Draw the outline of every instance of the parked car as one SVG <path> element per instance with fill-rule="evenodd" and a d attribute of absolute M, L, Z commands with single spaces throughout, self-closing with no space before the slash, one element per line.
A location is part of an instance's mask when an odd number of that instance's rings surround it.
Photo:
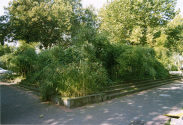
<path fill-rule="evenodd" d="M 12 73 L 12 71 L 6 70 L 0 67 L 0 74 Z"/>

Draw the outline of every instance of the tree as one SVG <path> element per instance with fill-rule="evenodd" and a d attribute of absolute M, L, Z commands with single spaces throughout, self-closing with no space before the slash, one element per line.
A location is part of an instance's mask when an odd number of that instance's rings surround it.
<path fill-rule="evenodd" d="M 74 44 L 76 41 L 82 43 L 85 41 L 89 41 L 89 42 L 93 41 L 94 38 L 96 34 L 98 26 L 97 16 L 94 11 L 95 11 L 93 7 L 91 6 L 87 8 L 83 8 L 81 2 L 81 0 L 65 0 L 68 1 L 72 6 L 73 14 L 71 20 L 71 30 L 70 32 L 71 40 Z"/>
<path fill-rule="evenodd" d="M 83 42 L 84 41 L 91 41 L 96 32 L 97 17 L 94 13 L 94 10 L 91 8 L 85 8 L 87 9 L 82 8 L 81 0 L 24 0 L 26 1 L 18 0 L 16 1 L 14 0 L 7 9 L 6 21 L 1 21 L 0 26 L 2 33 L 0 37 L 2 42 L 8 35 L 12 38 L 16 40 L 24 40 L 28 43 L 33 42 L 41 42 L 42 46 L 46 48 L 51 47 L 56 44 L 60 44 L 61 43 L 67 46 L 77 41 Z M 4 30 L 8 31 L 6 34 Z"/>
<path fill-rule="evenodd" d="M 168 23 L 165 34 L 166 34 L 167 38 L 165 43 L 165 47 L 169 48 L 171 50 L 176 52 L 181 53 L 183 52 L 183 17 L 181 15 L 177 15 L 172 21 Z"/>
<path fill-rule="evenodd" d="M 176 1 L 174 0 L 114 0 L 114 1 L 107 5 L 102 9 L 100 13 L 101 21 L 101 30 L 107 32 L 109 37 L 112 42 L 121 42 L 127 44 L 139 44 L 143 45 L 147 44 L 147 40 L 148 30 L 149 28 L 153 28 L 165 26 L 170 20 L 174 18 L 175 14 L 175 5 Z M 135 38 L 130 38 L 133 36 Z M 135 42 L 132 40 L 136 40 Z"/>
<path fill-rule="evenodd" d="M 24 40 L 28 43 L 33 42 L 40 42 L 45 48 L 50 47 L 55 44 L 66 41 L 64 35 L 67 35 L 70 29 L 71 25 L 70 18 L 71 20 L 72 14 L 72 7 L 69 2 L 67 2 L 64 0 L 15 0 L 10 3 L 10 5 L 7 9 L 7 10 L 9 17 L 9 21 L 6 23 L 10 23 L 11 31 L 12 34 L 14 34 L 14 39 L 19 40 Z"/>
<path fill-rule="evenodd" d="M 8 16 L 7 16 L 3 15 L 5 16 L 0 16 L 0 41 L 1 45 L 4 45 L 4 43 L 8 38 L 9 34 L 8 34 L 10 29 L 9 28 L 10 23 L 6 23 L 8 22 Z"/>
<path fill-rule="evenodd" d="M 97 31 L 98 25 L 97 19 L 97 15 L 94 13 L 94 9 L 91 7 L 85 9 L 81 8 L 80 11 L 79 16 L 77 16 L 78 22 L 76 26 L 74 23 L 73 28 L 74 26 L 73 30 L 74 29 L 72 33 L 72 38 L 73 42 L 77 41 L 78 42 L 83 43 L 84 41 L 93 42 L 95 39 Z"/>

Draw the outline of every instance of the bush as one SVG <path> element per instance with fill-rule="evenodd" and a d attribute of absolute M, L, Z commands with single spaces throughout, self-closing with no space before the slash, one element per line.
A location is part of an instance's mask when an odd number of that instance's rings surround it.
<path fill-rule="evenodd" d="M 17 73 L 26 77 L 26 79 L 21 83 L 26 84 L 33 86 L 33 85 L 40 88 L 43 101 L 44 100 L 49 100 L 54 95 L 58 94 L 62 96 L 73 97 L 83 96 L 99 92 L 112 85 L 110 81 L 119 80 L 135 79 L 139 79 L 152 78 L 152 79 L 165 77 L 168 76 L 168 72 L 160 62 L 156 58 L 155 51 L 151 48 L 139 46 L 133 46 L 118 44 L 110 44 L 107 40 L 102 38 L 98 38 L 93 44 L 91 43 L 85 42 L 82 44 L 73 45 L 67 48 L 61 46 L 57 46 L 46 50 L 42 50 L 39 54 L 36 54 L 35 49 L 31 45 L 25 44 L 17 49 L 15 52 L 2 56 L 5 64 L 7 64 L 7 67 Z"/>
<path fill-rule="evenodd" d="M 11 61 L 14 57 L 15 56 L 11 53 L 7 53 L 9 54 L 6 54 L 0 57 L 1 62 L 0 63 L 0 67 L 4 68 L 5 69 L 11 70 L 14 65 L 14 64 L 11 63 Z"/>
<path fill-rule="evenodd" d="M 115 76 L 113 71 L 112 70 L 113 66 L 117 64 L 116 60 L 115 59 L 117 55 L 118 55 L 120 54 L 116 54 L 122 49 L 116 44 L 112 44 L 106 39 L 105 34 L 98 34 L 94 43 L 94 44 L 96 51 L 95 55 L 97 59 L 101 61 L 103 66 L 104 66 L 107 71 L 108 75 L 109 78 L 114 80 L 114 78 Z"/>
<path fill-rule="evenodd" d="M 56 94 L 60 94 L 63 98 L 63 96 L 72 97 L 82 96 L 95 93 L 98 92 L 107 86 L 107 75 L 105 69 L 102 68 L 100 64 L 96 63 L 90 63 L 86 61 L 81 61 L 79 64 L 75 63 L 71 63 L 67 65 L 53 64 L 50 65 L 44 68 L 42 72 L 39 77 L 39 81 L 40 83 L 42 96 L 45 101 L 46 98 L 46 100 L 50 99 L 50 97 Z"/>
<path fill-rule="evenodd" d="M 82 96 L 99 92 L 107 86 L 108 86 L 108 76 L 106 71 L 103 67 L 101 63 L 95 56 L 95 48 L 92 44 L 86 43 L 82 44 L 84 45 L 78 46 L 73 46 L 69 48 L 64 49 L 63 47 L 55 47 L 49 50 L 42 51 L 38 56 L 37 69 L 36 73 L 33 74 L 28 77 L 27 78 L 26 82 L 28 82 L 31 84 L 37 84 L 37 86 L 40 86 L 42 96 L 43 100 L 49 100 L 52 96 L 56 94 L 60 94 L 62 96 L 66 96 L 73 97 Z"/>
<path fill-rule="evenodd" d="M 18 49 L 14 51 L 14 52 L 6 54 L 2 56 L 1 55 L 1 60 L 3 67 L 5 67 L 10 70 L 11 70 L 16 73 L 25 77 L 26 76 L 30 73 L 34 72 L 36 67 L 35 68 L 37 61 L 37 55 L 34 48 L 30 45 L 26 44 L 21 45 Z"/>
<path fill-rule="evenodd" d="M 10 53 L 13 51 L 12 48 L 8 47 L 10 46 L 4 45 L 5 46 L 0 45 L 0 67 L 8 69 L 7 68 L 8 64 L 7 64 L 10 58 Z M 9 56 L 8 57 L 8 55 L 9 55 Z"/>
<path fill-rule="evenodd" d="M 173 55 L 171 51 L 169 49 L 162 47 L 156 47 L 154 48 L 156 55 L 156 57 L 161 64 L 163 64 L 163 65 L 167 70 L 172 71 L 177 71 L 178 69 L 178 64 L 177 66 L 175 65 L 176 59 L 175 60 L 174 56 L 176 57 L 177 56 Z"/>
<path fill-rule="evenodd" d="M 29 74 L 30 73 L 34 72 L 36 67 L 35 68 L 37 61 L 36 63 L 37 59 L 37 55 L 34 48 L 33 48 L 29 46 L 23 46 L 19 48 L 18 49 L 14 54 L 16 56 L 12 59 L 12 63 L 14 63 L 15 67 L 13 67 L 13 70 L 21 75 L 25 76 Z"/>
<path fill-rule="evenodd" d="M 107 86 L 107 74 L 105 70 L 100 63 L 96 62 L 80 61 L 80 63 L 72 63 L 65 67 L 62 74 L 63 74 L 62 82 L 64 83 L 65 87 L 66 88 L 59 87 L 59 92 L 61 95 L 68 96 L 81 96 L 95 93 L 100 91 Z"/>
<path fill-rule="evenodd" d="M 153 48 L 138 46 L 133 46 L 120 44 L 118 43 L 114 44 L 110 44 L 106 42 L 99 42 L 96 44 L 97 52 L 97 57 L 102 61 L 104 66 L 108 72 L 110 78 L 114 81 L 132 79 L 138 79 L 153 78 L 151 79 L 166 77 L 168 76 L 168 72 L 165 68 L 163 64 L 157 59 L 156 53 Z"/>
<path fill-rule="evenodd" d="M 138 46 L 133 46 L 121 44 L 119 43 L 111 44 L 104 39 L 105 42 L 101 41 L 96 42 L 95 45 L 97 51 L 96 52 L 96 57 L 101 61 L 103 65 L 106 69 L 109 75 L 109 78 L 115 81 L 131 79 L 133 78 L 133 79 L 158 78 L 166 77 L 168 76 L 168 72 L 164 67 L 165 64 L 160 63 L 159 59 L 157 59 L 157 57 L 156 53 L 153 48 Z"/>
<path fill-rule="evenodd" d="M 12 52 L 12 48 L 8 47 L 10 46 L 4 45 L 5 46 L 0 45 L 0 57 L 4 55 Z"/>
<path fill-rule="evenodd" d="M 120 55 L 116 60 L 118 63 L 119 64 L 114 67 L 117 69 L 119 68 L 119 70 L 115 72 L 117 72 L 119 78 L 126 79 L 136 79 L 153 78 L 153 79 L 165 77 L 168 75 L 168 72 L 163 66 L 155 57 L 155 51 L 151 48 L 138 46 L 134 47 L 130 46 L 122 49 L 124 49 L 124 52 L 120 54 Z"/>

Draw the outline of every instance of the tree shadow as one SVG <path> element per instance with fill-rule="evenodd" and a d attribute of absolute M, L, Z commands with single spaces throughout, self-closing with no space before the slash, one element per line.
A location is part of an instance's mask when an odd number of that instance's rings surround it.
<path fill-rule="evenodd" d="M 183 82 L 176 82 L 178 83 L 163 86 L 158 88 L 156 88 L 131 95 L 123 97 L 118 98 L 104 102 L 90 105 L 74 109 L 68 109 L 64 107 L 60 106 L 46 104 L 41 102 L 38 97 L 33 97 L 32 93 L 28 93 L 24 91 L 12 89 L 10 94 L 8 88 L 0 89 L 3 91 L 1 95 L 6 94 L 6 96 L 2 101 L 9 99 L 10 107 L 7 113 L 5 106 L 1 106 L 2 110 L 2 115 L 9 116 L 9 118 L 2 116 L 2 123 L 11 124 L 40 124 L 63 125 L 121 125 L 128 125 L 133 122 L 144 122 L 145 125 L 160 125 L 165 123 L 169 119 L 163 115 L 172 111 L 176 111 L 183 107 L 183 99 L 181 95 L 183 95 Z M 8 115 L 13 112 L 14 115 Z M 44 115 L 41 119 L 40 115 Z M 14 100 L 10 98 L 14 97 Z"/>

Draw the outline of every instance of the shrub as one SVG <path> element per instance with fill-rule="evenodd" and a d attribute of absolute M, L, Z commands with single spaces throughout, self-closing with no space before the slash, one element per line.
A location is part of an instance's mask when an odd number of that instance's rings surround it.
<path fill-rule="evenodd" d="M 168 70 L 177 71 L 178 70 L 178 66 L 175 65 L 176 60 L 174 60 L 176 59 L 172 57 L 176 55 L 173 55 L 171 51 L 169 49 L 159 46 L 161 47 L 156 47 L 154 48 L 156 55 L 157 60 L 162 64 L 163 64 L 164 67 Z"/>
<path fill-rule="evenodd" d="M 10 53 L 12 52 L 12 48 L 8 47 L 10 46 L 4 45 L 5 46 L 0 45 L 0 67 L 8 69 L 7 68 L 9 64 L 9 60 L 11 59 L 11 54 Z"/>
<path fill-rule="evenodd" d="M 12 69 L 13 66 L 14 68 L 14 64 L 11 63 L 12 58 L 14 58 L 14 55 L 11 53 L 7 53 L 9 54 L 6 54 L 0 57 L 1 62 L 0 63 L 0 67 L 10 70 Z"/>
<path fill-rule="evenodd" d="M 138 46 L 134 47 L 130 46 L 122 49 L 124 49 L 124 50 L 116 60 L 118 63 L 119 64 L 115 66 L 116 70 L 118 67 L 119 69 L 117 72 L 119 78 L 126 79 L 130 79 L 134 78 L 138 79 L 151 78 L 157 78 L 166 77 L 168 74 L 168 72 L 164 67 L 155 57 L 155 51 L 151 48 Z"/>
<path fill-rule="evenodd" d="M 82 96 L 95 93 L 98 92 L 104 88 L 107 84 L 107 75 L 105 69 L 101 67 L 101 65 L 97 63 L 90 63 L 86 61 L 81 61 L 79 64 L 75 63 L 71 63 L 67 65 L 53 64 L 50 65 L 44 68 L 42 72 L 39 77 L 39 81 L 40 83 L 42 96 L 44 100 L 49 100 L 52 95 L 59 94 L 62 96 L 73 97 Z"/>
<path fill-rule="evenodd" d="M 11 60 L 13 61 L 11 62 L 15 64 L 14 71 L 19 73 L 21 75 L 25 76 L 29 73 L 30 73 L 34 72 L 36 67 L 35 67 L 36 65 L 37 55 L 34 48 L 27 46 L 23 46 L 19 48 L 17 49 L 19 50 L 15 51 L 14 55 L 15 53 L 15 57 Z"/>
<path fill-rule="evenodd" d="M 5 46 L 0 45 L 0 57 L 4 55 L 12 52 L 12 48 L 8 47 L 10 46 L 4 45 Z"/>
<path fill-rule="evenodd" d="M 62 81 L 64 83 L 65 87 L 66 88 L 59 87 L 59 93 L 64 96 L 81 96 L 91 94 L 98 92 L 107 86 L 107 74 L 105 70 L 100 63 L 96 62 L 82 61 L 79 62 L 81 63 L 72 63 L 70 64 L 66 67 L 64 69 Z"/>
<path fill-rule="evenodd" d="M 105 34 L 98 34 L 96 38 L 96 42 L 95 40 L 94 45 L 96 49 L 96 58 L 102 62 L 102 64 L 105 68 L 107 70 L 108 76 L 110 79 L 114 79 L 115 76 L 112 70 L 113 66 L 117 64 L 116 60 L 115 59 L 116 57 L 115 56 L 120 54 L 115 54 L 118 53 L 120 49 L 119 49 L 120 47 L 118 45 L 114 44 L 112 44 L 106 39 Z"/>
<path fill-rule="evenodd" d="M 82 44 L 84 45 L 78 46 L 73 46 L 65 49 L 61 47 L 55 47 L 49 50 L 42 51 L 38 56 L 37 69 L 36 73 L 33 74 L 28 77 L 27 80 L 30 84 L 36 83 L 40 87 L 43 100 L 49 100 L 53 95 L 58 94 L 65 96 L 74 97 L 86 95 L 98 92 L 104 88 L 108 85 L 108 76 L 106 71 L 103 67 L 100 61 L 96 59 L 95 54 L 95 48 L 92 44 L 86 43 Z"/>
<path fill-rule="evenodd" d="M 43 101 L 44 100 L 48 100 L 54 95 L 58 94 L 62 96 L 73 97 L 82 96 L 99 92 L 105 88 L 111 85 L 110 79 L 115 80 L 137 79 L 152 78 L 159 78 L 166 77 L 168 74 L 167 70 L 164 67 L 156 58 L 155 51 L 151 48 L 139 46 L 133 46 L 118 44 L 110 44 L 107 40 L 99 38 L 94 44 L 86 42 L 82 44 L 73 45 L 67 48 L 61 46 L 57 46 L 49 49 L 43 50 L 38 54 L 36 54 L 35 49 L 31 45 L 25 44 L 17 49 L 15 52 L 2 56 L 5 62 L 9 68 L 21 75 L 25 76 L 26 78 L 22 83 L 31 85 L 35 85 L 40 88 Z M 101 42 L 103 40 L 106 42 Z"/>
<path fill-rule="evenodd" d="M 34 48 L 30 45 L 26 44 L 21 45 L 18 49 L 14 51 L 14 52 L 6 54 L 3 56 L 1 56 L 1 59 L 2 65 L 8 69 L 13 71 L 14 72 L 19 74 L 20 75 L 25 76 L 30 73 L 33 72 L 34 72 L 37 60 L 37 55 Z"/>
<path fill-rule="evenodd" d="M 108 72 L 109 76 L 113 81 L 115 80 L 119 81 L 127 79 L 133 79 L 158 78 L 167 77 L 169 72 L 165 69 L 164 64 L 161 63 L 157 57 L 156 53 L 153 48 L 138 46 L 134 46 L 119 44 L 121 43 L 110 44 L 107 42 L 99 42 L 95 45 L 97 49 L 97 58 L 99 58 Z"/>

